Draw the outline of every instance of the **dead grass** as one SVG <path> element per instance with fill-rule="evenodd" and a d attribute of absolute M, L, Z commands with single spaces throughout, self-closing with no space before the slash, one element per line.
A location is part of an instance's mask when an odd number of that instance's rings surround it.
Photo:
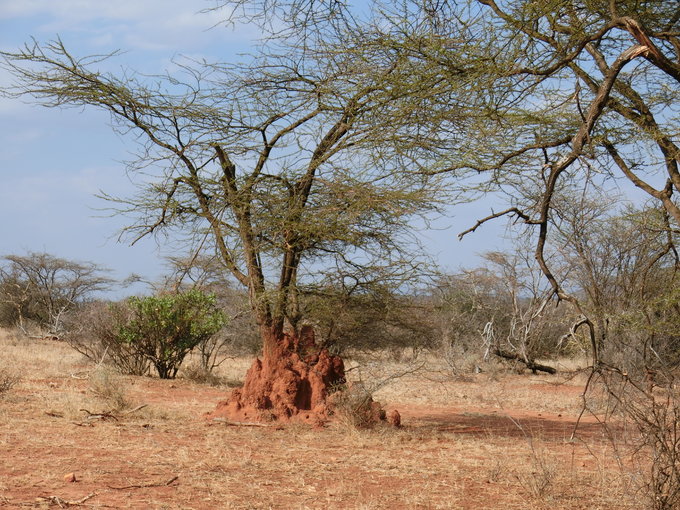
<path fill-rule="evenodd" d="M 127 389 L 122 377 L 111 367 L 103 365 L 98 365 L 94 370 L 90 372 L 88 379 L 89 383 L 89 390 L 113 412 L 117 412 L 125 410 L 131 407 L 131 403 L 127 395 Z"/>
<path fill-rule="evenodd" d="M 1 336 L 0 351 L 22 373 L 22 381 L 0 401 L 0 508 L 59 508 L 51 497 L 73 502 L 94 494 L 77 507 L 109 508 L 342 509 L 526 509 L 607 509 L 638 508 L 626 474 L 620 471 L 607 442 L 593 423 L 587 422 L 581 442 L 567 441 L 579 407 L 579 383 L 553 377 L 479 374 L 464 380 L 445 379 L 435 364 L 397 379 L 389 376 L 408 369 L 407 362 L 386 362 L 367 370 L 356 370 L 349 373 L 378 388 L 376 398 L 391 408 L 399 408 L 405 427 L 348 431 L 335 425 L 322 430 L 294 424 L 285 428 L 235 427 L 203 418 L 229 390 L 187 380 L 164 381 L 152 378 L 115 375 L 102 382 L 109 393 L 97 387 L 97 369 L 60 342 L 14 340 Z M 228 379 L 242 378 L 251 360 L 237 360 L 220 368 L 219 376 Z M 115 389 L 121 389 L 127 406 L 116 406 Z M 62 476 L 75 471 L 78 483 L 66 483 Z M 91 419 L 81 409 L 113 416 Z M 134 413 L 124 412 L 144 404 L 148 405 Z"/>
<path fill-rule="evenodd" d="M 2 367 L 0 370 L 0 398 L 14 388 L 16 384 L 20 381 L 20 377 L 15 371 L 10 368 Z"/>

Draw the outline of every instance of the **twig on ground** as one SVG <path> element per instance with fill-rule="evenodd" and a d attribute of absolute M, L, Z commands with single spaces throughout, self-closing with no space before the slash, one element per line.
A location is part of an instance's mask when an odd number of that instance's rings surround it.
<path fill-rule="evenodd" d="M 244 422 L 230 421 L 223 418 L 218 417 L 213 419 L 214 423 L 215 422 L 223 423 L 229 426 L 258 427 L 271 427 L 275 425 L 270 424 L 251 422 Z"/>
<path fill-rule="evenodd" d="M 141 488 L 160 487 L 165 486 L 169 486 L 175 482 L 180 477 L 177 475 L 164 482 L 155 482 L 143 484 L 136 484 L 125 486 L 106 486 L 110 489 L 117 490 L 121 490 Z"/>
<path fill-rule="evenodd" d="M 136 412 L 148 406 L 148 404 L 142 404 L 132 409 L 121 413 L 123 415 L 128 415 Z"/>
<path fill-rule="evenodd" d="M 102 419 L 100 420 L 112 419 L 118 421 L 117 417 L 109 412 L 93 413 L 87 410 L 88 409 L 81 408 L 80 411 L 87 413 L 86 421 L 87 420 Z"/>
<path fill-rule="evenodd" d="M 77 506 L 82 504 L 92 498 L 96 496 L 96 492 L 93 492 L 78 500 L 66 500 L 56 496 L 40 497 L 36 499 L 43 501 L 46 501 L 52 504 L 57 505 L 61 508 L 72 506 Z"/>

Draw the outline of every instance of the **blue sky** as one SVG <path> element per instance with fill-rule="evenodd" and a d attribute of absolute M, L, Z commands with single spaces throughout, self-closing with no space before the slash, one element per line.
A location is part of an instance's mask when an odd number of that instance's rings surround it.
<path fill-rule="evenodd" d="M 130 195 L 133 189 L 125 174 L 124 162 L 134 147 L 112 131 L 106 114 L 92 110 L 69 109 L 65 110 L 48 109 L 15 100 L 0 98 L 0 255 L 42 251 L 73 260 L 91 261 L 111 269 L 115 278 L 122 279 L 133 272 L 151 280 L 157 279 L 164 271 L 163 256 L 172 253 L 172 246 L 157 245 L 153 239 L 141 241 L 134 246 L 118 241 L 118 233 L 126 223 L 124 218 L 106 216 L 106 203 L 94 196 L 100 190 L 112 195 Z M 0 49 L 12 51 L 34 38 L 42 43 L 60 36 L 68 49 L 77 56 L 106 53 L 118 49 L 126 52 L 114 62 L 147 74 L 161 73 L 170 67 L 173 58 L 182 55 L 205 58 L 209 61 L 236 59 L 258 36 L 255 27 L 214 27 L 223 17 L 223 13 L 199 14 L 200 10 L 211 4 L 205 0 L 118 0 L 108 3 L 91 0 L 0 0 Z M 490 213 L 490 205 L 483 202 L 456 208 L 452 213 L 453 217 L 436 223 L 436 230 L 422 233 L 424 244 L 440 263 L 450 270 L 475 264 L 479 253 L 502 246 L 503 226 L 501 222 L 486 226 L 459 242 L 456 234 L 474 224 L 474 219 Z M 12 79 L 0 69 L 0 86 L 6 86 Z"/>

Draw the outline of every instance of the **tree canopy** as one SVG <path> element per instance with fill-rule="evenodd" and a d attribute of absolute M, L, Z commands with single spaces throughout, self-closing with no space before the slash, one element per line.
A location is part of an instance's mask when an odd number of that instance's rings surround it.
<path fill-rule="evenodd" d="M 420 103 L 428 108 L 429 137 L 426 146 L 438 154 L 428 172 L 453 175 L 452 187 L 468 193 L 475 183 L 507 198 L 506 208 L 479 219 L 463 236 L 473 231 L 486 222 L 506 215 L 515 218 L 535 240 L 535 256 L 556 297 L 572 302 L 585 316 L 595 342 L 595 329 L 577 296 L 564 287 L 548 254 L 559 247 L 559 228 L 564 208 L 576 205 L 592 188 L 610 189 L 622 181 L 638 188 L 663 209 L 670 241 L 674 242 L 680 223 L 680 209 L 676 198 L 680 188 L 678 135 L 680 86 L 680 8 L 671 2 L 633 0 L 619 2 L 574 0 L 499 2 L 492 0 L 472 0 L 464 2 L 416 2 L 376 4 L 382 22 L 373 22 L 371 43 L 392 49 L 410 60 L 415 79 L 434 85 Z"/>
<path fill-rule="evenodd" d="M 376 1 L 352 4 L 333 0 L 219 0 L 211 8 L 224 10 L 227 21 L 257 22 L 265 34 L 257 53 L 243 64 L 179 61 L 179 72 L 153 78 L 127 71 L 114 75 L 97 70 L 102 61 L 118 55 L 76 57 L 59 40 L 44 44 L 33 42 L 16 52 L 2 52 L 3 64 L 18 80 L 8 94 L 27 95 L 46 106 L 96 107 L 109 112 L 117 129 L 135 134 L 140 150 L 130 169 L 142 177 L 137 197 L 107 197 L 135 219 L 126 230 L 134 240 L 159 233 L 182 238 L 195 250 L 213 251 L 226 272 L 248 289 L 251 306 L 265 341 L 265 350 L 283 359 L 295 350 L 291 363 L 253 365 L 251 382 L 230 404 L 273 402 L 254 385 L 257 380 L 289 379 L 288 366 L 299 366 L 294 390 L 279 407 L 282 413 L 324 401 L 329 382 L 345 378 L 340 361 L 319 355 L 305 360 L 315 335 L 303 326 L 304 308 L 299 297 L 311 286 L 356 295 L 358 289 L 401 289 L 423 268 L 413 244 L 414 217 L 428 218 L 439 206 L 487 194 L 506 203 L 471 224 L 461 237 L 496 219 L 509 217 L 534 244 L 534 256 L 549 288 L 536 294 L 535 313 L 542 313 L 550 299 L 570 302 L 580 315 L 570 333 L 586 325 L 595 367 L 600 363 L 599 350 L 608 330 L 605 282 L 628 285 L 626 278 L 607 279 L 612 256 L 637 259 L 612 271 L 635 272 L 646 263 L 654 277 L 679 268 L 676 244 L 680 226 L 679 116 L 680 83 L 680 6 L 657 0 L 548 0 Z M 645 194 L 653 204 L 637 214 L 654 222 L 627 222 L 613 192 L 620 182 Z M 312 398 L 301 390 L 321 373 L 308 368 L 322 359 L 327 369 Z M 604 244 L 608 235 L 619 242 L 618 252 L 599 253 L 592 244 Z M 618 229 L 646 245 L 638 253 L 616 236 Z M 601 204 L 611 206 L 602 212 L 587 201 L 594 189 Z M 570 283 L 569 272 L 578 274 L 584 289 Z M 511 258 L 498 258 L 500 268 L 514 268 Z M 293 337 L 284 332 L 286 323 L 300 335 Z M 533 308 L 526 317 L 530 327 L 535 317 Z M 607 229 L 596 222 L 605 217 Z"/>
<path fill-rule="evenodd" d="M 145 174 L 137 197 L 107 197 L 136 219 L 126 230 L 136 239 L 149 234 L 177 233 L 198 247 L 214 249 L 226 270 L 249 290 L 252 305 L 260 325 L 281 331 L 285 319 L 295 324 L 300 317 L 296 302 L 301 282 L 314 283 L 310 268 L 321 274 L 329 270 L 362 283 L 369 273 L 379 272 L 382 278 L 403 278 L 414 266 L 407 218 L 437 209 L 438 179 L 409 171 L 416 147 L 387 155 L 381 147 L 396 144 L 413 135 L 388 114 L 399 95 L 388 78 L 399 69 L 399 62 L 340 52 L 335 48 L 318 48 L 314 51 L 281 42 L 244 65 L 194 63 L 183 65 L 183 77 L 146 78 L 131 72 L 116 76 L 98 71 L 96 67 L 103 57 L 75 58 L 59 40 L 46 44 L 32 43 L 16 54 L 4 53 L 5 63 L 18 79 L 14 93 L 30 95 L 46 106 L 91 106 L 109 111 L 116 129 L 135 132 L 140 145 L 139 158 L 131 168 Z"/>

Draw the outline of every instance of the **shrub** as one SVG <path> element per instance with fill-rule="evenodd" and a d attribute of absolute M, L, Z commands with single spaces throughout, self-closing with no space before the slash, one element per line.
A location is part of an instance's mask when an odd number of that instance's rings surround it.
<path fill-rule="evenodd" d="M 127 397 L 125 387 L 120 377 L 113 373 L 111 368 L 99 365 L 90 375 L 89 380 L 89 389 L 97 398 L 109 405 L 111 412 L 118 412 L 130 407 L 130 403 Z"/>
<path fill-rule="evenodd" d="M 2 368 L 0 371 L 0 396 L 8 392 L 20 381 L 20 377 L 16 374 L 6 369 Z"/>
<path fill-rule="evenodd" d="M 226 316 L 217 306 L 214 295 L 195 290 L 185 292 L 164 294 L 150 297 L 134 297 L 119 303 L 93 302 L 70 317 L 69 331 L 66 340 L 72 347 L 96 363 L 104 362 L 112 365 L 122 373 L 132 375 L 147 375 L 152 365 L 161 378 L 174 378 L 186 355 L 195 348 L 210 343 L 213 336 L 226 322 Z"/>
<path fill-rule="evenodd" d="M 65 338 L 69 345 L 95 363 L 99 364 L 103 362 L 113 366 L 122 374 L 135 375 L 147 375 L 150 368 L 150 360 L 135 346 L 121 340 L 118 332 L 120 325 L 125 324 L 132 319 L 132 312 L 126 302 L 118 303 L 94 302 L 82 308 L 69 317 L 68 334 Z"/>
<path fill-rule="evenodd" d="M 371 392 L 361 383 L 353 383 L 336 392 L 330 397 L 333 404 L 333 413 L 338 423 L 349 430 L 366 429 L 371 428 L 385 420 L 385 412 L 380 404 L 373 400 Z"/>
<path fill-rule="evenodd" d="M 221 386 L 234 387 L 239 387 L 243 385 L 243 381 L 235 381 L 216 374 L 212 371 L 205 368 L 199 365 L 193 364 L 183 368 L 179 376 L 195 383 L 217 387 Z"/>
<path fill-rule="evenodd" d="M 146 357 L 155 368 L 160 378 L 167 379 L 175 377 L 179 368 L 187 354 L 196 346 L 219 331 L 226 324 L 226 318 L 223 312 L 217 308 L 215 296 L 206 294 L 197 290 L 191 290 L 186 292 L 147 297 L 131 297 L 126 304 L 130 311 L 130 317 L 116 328 L 116 334 L 120 342 L 131 346 L 134 351 Z"/>

